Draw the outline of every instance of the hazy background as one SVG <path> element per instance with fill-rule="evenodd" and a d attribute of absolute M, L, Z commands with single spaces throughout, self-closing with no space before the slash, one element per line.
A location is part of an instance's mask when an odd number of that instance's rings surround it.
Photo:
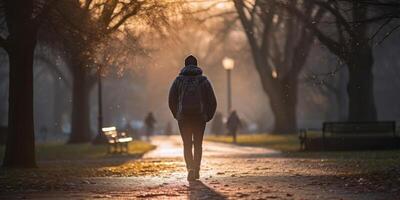
<path fill-rule="evenodd" d="M 135 44 L 143 48 L 136 54 L 129 54 L 122 57 L 124 61 L 118 66 L 110 67 L 103 80 L 103 103 L 104 125 L 122 127 L 129 125 L 140 129 L 142 121 L 148 112 L 153 112 L 157 121 L 157 129 L 160 133 L 168 122 L 173 122 L 173 132 L 177 132 L 176 124 L 168 108 L 167 98 L 170 85 L 183 66 L 185 57 L 191 54 L 197 57 L 199 65 L 212 83 L 217 97 L 218 105 L 217 111 L 222 112 L 226 118 L 227 96 L 226 72 L 222 66 L 222 58 L 227 57 L 235 59 L 235 67 L 232 72 L 233 108 L 237 110 L 240 117 L 249 124 L 254 132 L 267 132 L 271 130 L 274 121 L 268 101 L 268 97 L 261 88 L 259 77 L 253 64 L 246 38 L 238 21 L 231 15 L 216 16 L 206 20 L 203 12 L 193 15 L 171 14 L 168 28 L 163 27 L 155 29 L 147 28 L 134 32 Z M 330 52 L 315 40 L 305 68 L 300 76 L 299 93 L 299 100 L 297 108 L 298 127 L 319 128 L 324 120 L 345 120 L 347 113 L 347 97 L 346 93 L 347 71 Z M 39 45 L 34 68 L 35 121 L 36 137 L 40 138 L 42 132 L 49 132 L 48 137 L 64 137 L 69 134 L 71 123 L 71 76 L 60 51 Z M 395 34 L 374 49 L 374 90 L 379 120 L 400 120 L 400 58 L 396 53 L 400 51 L 400 33 Z M 8 92 L 8 60 L 5 52 L 0 50 L 0 126 L 7 126 Z M 92 132 L 96 131 L 98 110 L 97 103 L 97 85 L 91 89 L 90 110 Z M 331 71 L 336 68 L 340 69 L 333 77 L 320 77 L 325 83 L 309 80 L 312 76 Z M 207 14 L 229 10 L 233 7 L 228 4 L 213 6 Z M 192 5 L 184 9 L 199 9 L 199 5 Z M 120 40 L 126 45 L 131 45 L 125 37 Z M 117 56 L 118 52 L 111 50 Z"/>

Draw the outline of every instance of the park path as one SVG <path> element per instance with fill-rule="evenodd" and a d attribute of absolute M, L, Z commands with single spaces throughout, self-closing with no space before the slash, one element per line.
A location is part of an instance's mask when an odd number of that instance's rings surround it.
<path fill-rule="evenodd" d="M 182 156 L 182 146 L 179 136 L 158 136 L 151 139 L 157 148 L 144 156 L 141 161 L 159 163 L 174 166 L 161 171 L 156 175 L 150 175 L 135 177 L 118 177 L 92 178 L 88 181 L 95 184 L 83 184 L 77 191 L 65 193 L 60 192 L 37 194 L 25 197 L 43 199 L 153 199 L 256 199 L 380 199 L 394 199 L 382 193 L 362 192 L 350 188 L 339 179 L 337 174 L 326 168 L 321 160 L 288 158 L 275 151 L 263 148 L 246 147 L 210 142 L 204 142 L 202 168 L 200 181 L 188 183 L 186 179 L 186 171 Z"/>
<path fill-rule="evenodd" d="M 264 148 L 250 147 L 238 146 L 230 144 L 219 143 L 204 141 L 203 146 L 203 157 L 232 157 L 239 156 L 274 155 L 278 154 L 280 152 Z M 152 143 L 158 147 L 156 149 L 146 154 L 143 158 L 147 159 L 150 158 L 156 159 L 159 158 L 181 158 L 183 155 L 182 141 L 179 136 L 158 136 L 152 138 Z M 205 166 L 208 164 L 204 164 Z"/>

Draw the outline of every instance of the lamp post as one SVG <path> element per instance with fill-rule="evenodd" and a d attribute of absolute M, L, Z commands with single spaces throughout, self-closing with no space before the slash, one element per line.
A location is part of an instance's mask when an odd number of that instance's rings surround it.
<path fill-rule="evenodd" d="M 99 67 L 97 75 L 98 77 L 98 134 L 101 135 L 102 135 L 103 121 L 102 103 L 102 81 L 101 72 L 101 68 Z"/>
<path fill-rule="evenodd" d="M 232 102 L 231 85 L 231 72 L 234 67 L 234 61 L 232 58 L 226 57 L 222 60 L 222 63 L 224 68 L 227 72 L 227 116 L 229 116 L 232 106 Z"/>
<path fill-rule="evenodd" d="M 98 133 L 93 141 L 93 144 L 105 144 L 107 143 L 107 139 L 105 135 L 104 135 L 102 131 L 103 125 L 102 99 L 102 79 L 101 75 L 102 69 L 101 71 L 101 66 L 99 66 L 97 72 L 98 90 Z"/>

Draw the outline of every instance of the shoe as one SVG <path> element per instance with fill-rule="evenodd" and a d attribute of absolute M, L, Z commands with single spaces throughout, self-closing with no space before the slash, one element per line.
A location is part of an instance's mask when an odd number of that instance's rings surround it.
<path fill-rule="evenodd" d="M 187 179 L 188 181 L 192 181 L 196 180 L 195 177 L 195 171 L 191 169 L 189 171 L 188 169 L 188 174 Z"/>
<path fill-rule="evenodd" d="M 199 170 L 195 170 L 194 175 L 195 179 L 199 179 L 200 175 L 199 174 Z"/>

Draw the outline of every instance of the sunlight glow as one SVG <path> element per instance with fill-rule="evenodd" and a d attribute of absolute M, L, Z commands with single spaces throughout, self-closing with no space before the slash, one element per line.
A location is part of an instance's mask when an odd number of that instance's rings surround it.
<path fill-rule="evenodd" d="M 276 70 L 274 68 L 272 71 L 272 76 L 275 80 L 278 76 L 278 74 Z"/>
<path fill-rule="evenodd" d="M 273 23 L 276 24 L 278 22 L 279 18 L 279 16 L 275 14 L 273 17 Z"/>
<path fill-rule="evenodd" d="M 219 3 L 215 6 L 219 9 L 225 9 L 226 7 L 226 3 L 225 2 L 221 2 Z"/>

